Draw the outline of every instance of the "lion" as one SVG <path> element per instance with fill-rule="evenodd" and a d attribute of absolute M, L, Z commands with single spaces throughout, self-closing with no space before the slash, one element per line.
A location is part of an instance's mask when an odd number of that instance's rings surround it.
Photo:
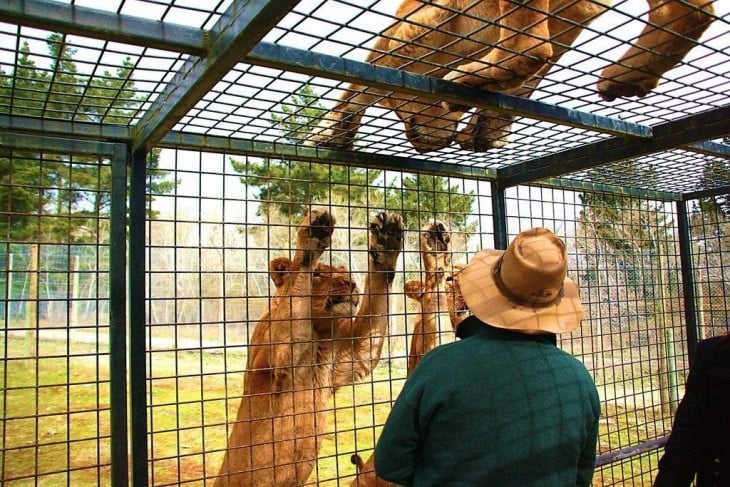
<path fill-rule="evenodd" d="M 378 37 L 366 59 L 368 63 L 431 76 L 491 91 L 529 97 L 548 70 L 570 47 L 584 28 L 611 6 L 611 0 L 532 0 L 527 7 L 514 0 L 403 0 L 396 12 L 397 21 Z M 322 119 L 308 140 L 307 144 L 345 150 L 351 150 L 365 109 L 377 103 L 395 112 L 404 124 L 406 137 L 417 152 L 423 153 L 447 147 L 455 140 L 466 150 L 482 151 L 505 146 L 514 116 L 477 108 L 461 132 L 457 133 L 460 120 L 469 107 L 453 106 L 429 98 L 392 94 L 388 90 L 351 83 L 341 94 L 339 103 Z M 664 74 L 682 60 L 714 19 L 712 0 L 648 0 L 648 22 L 636 41 L 619 60 L 602 71 L 597 87 L 599 96 L 608 102 L 621 97 L 643 97 L 655 88 Z"/>
<path fill-rule="evenodd" d="M 369 232 L 368 270 L 361 302 L 358 288 L 346 268 L 327 265 L 317 262 L 330 244 L 336 218 L 325 209 L 317 208 L 305 216 L 298 229 L 294 259 L 283 258 L 273 259 L 269 271 L 276 287 L 269 309 L 260 319 L 251 336 L 242 397 L 215 486 L 293 486 L 305 483 L 314 468 L 326 419 L 327 403 L 339 387 L 353 383 L 367 376 L 379 361 L 388 326 L 388 298 L 395 275 L 395 265 L 403 245 L 404 226 L 400 215 L 381 213 L 371 219 Z"/>
<path fill-rule="evenodd" d="M 412 339 L 408 358 L 407 373 L 408 377 L 424 354 L 436 346 L 439 332 L 438 319 L 440 312 L 446 309 L 442 303 L 444 275 L 451 263 L 450 244 L 450 236 L 447 225 L 438 220 L 432 219 L 423 226 L 419 238 L 419 244 L 422 262 L 425 272 L 425 280 L 409 280 L 404 285 L 405 295 L 419 303 L 421 310 L 413 326 Z"/>
<path fill-rule="evenodd" d="M 409 280 L 403 285 L 406 296 L 420 303 L 421 311 L 413 327 L 411 346 L 408 357 L 407 376 L 410 376 L 418 363 L 425 354 L 436 346 L 439 331 L 438 316 L 443 311 L 448 310 L 453 331 L 466 314 L 466 308 L 462 297 L 454 295 L 450 246 L 450 234 L 447 226 L 439 220 L 431 219 L 422 227 L 419 238 L 420 251 L 425 272 L 425 280 Z M 395 484 L 377 477 L 374 470 L 374 454 L 365 463 L 358 453 L 351 455 L 351 461 L 356 467 L 356 476 L 349 487 L 395 487 Z M 462 269 L 462 265 L 454 265 L 453 270 Z M 443 306 L 441 297 L 446 297 Z"/>

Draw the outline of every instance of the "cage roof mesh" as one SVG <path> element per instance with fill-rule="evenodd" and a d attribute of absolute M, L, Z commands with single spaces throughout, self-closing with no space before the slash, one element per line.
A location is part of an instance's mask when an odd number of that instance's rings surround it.
<path fill-rule="evenodd" d="M 292 130 L 315 106 L 334 107 L 342 90 L 354 76 L 364 87 L 374 80 L 385 86 L 392 80 L 363 62 L 378 35 L 395 21 L 396 0 L 337 0 L 267 1 L 128 0 L 82 1 L 15 0 L 0 6 L 0 74 L 11 87 L 0 99 L 0 110 L 5 128 L 17 126 L 17 120 L 79 122 L 117 127 L 136 144 L 164 144 L 188 135 L 224 138 L 256 145 L 258 153 L 270 148 L 295 146 L 292 153 L 336 162 L 345 155 L 308 148 Z M 499 179 L 504 173 L 506 185 L 536 182 L 557 177 L 563 180 L 684 194 L 725 189 L 730 183 L 717 170 L 708 178 L 708 166 L 727 166 L 728 148 L 722 139 L 730 134 L 730 122 L 718 122 L 704 134 L 698 114 L 724 114 L 730 103 L 730 4 L 714 1 L 715 20 L 682 62 L 666 74 L 656 90 L 644 97 L 603 101 L 596 92 L 599 71 L 619 57 L 647 23 L 646 2 L 616 1 L 611 9 L 584 29 L 565 55 L 544 75 L 530 98 L 539 107 L 577 114 L 579 123 L 556 121 L 545 113 L 521 114 L 512 125 L 507 146 L 482 152 L 462 149 L 458 145 L 419 154 L 406 139 L 403 123 L 395 113 L 379 105 L 367 107 L 351 154 L 345 162 L 367 164 L 371 162 L 396 168 L 404 162 L 437 171 L 482 174 Z M 670 126 L 660 142 L 644 144 L 653 138 L 614 133 L 579 121 L 593 117 L 639 128 Z M 47 38 L 56 31 L 61 34 L 54 38 L 73 53 L 75 82 L 83 84 L 75 97 L 67 95 L 62 86 L 69 81 L 67 66 L 54 61 Z M 118 88 L 99 89 L 98 82 L 120 76 L 132 83 L 134 101 L 122 110 L 110 110 L 117 98 L 130 95 Z M 31 93 L 18 83 L 29 63 L 45 73 L 47 93 Z M 658 173 L 656 178 L 640 179 L 632 172 L 621 172 L 628 158 Z M 306 106 L 293 105 L 292 96 L 308 84 L 316 95 Z M 383 97 L 405 101 L 413 97 L 393 85 Z M 238 18 L 257 8 L 263 16 L 247 23 Z M 172 110 L 167 107 L 170 98 L 181 101 Z M 228 36 L 239 36 L 237 43 L 227 45 Z M 157 124 L 157 131 L 145 132 L 146 127 Z M 686 137 L 687 130 L 701 134 Z M 432 103 L 440 103 L 437 92 Z M 443 67 L 433 64 L 434 73 Z"/>

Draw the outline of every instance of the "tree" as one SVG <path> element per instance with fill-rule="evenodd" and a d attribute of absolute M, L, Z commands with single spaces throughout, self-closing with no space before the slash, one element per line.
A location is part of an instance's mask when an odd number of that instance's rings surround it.
<path fill-rule="evenodd" d="M 10 157 L 0 157 L 0 200 L 5 214 L 0 223 L 0 231 L 8 240 L 21 241 L 36 240 L 43 234 L 44 239 L 62 242 L 104 241 L 107 237 L 100 234 L 98 217 L 109 212 L 111 177 L 111 167 L 102 160 L 85 157 L 13 151 Z M 18 115 L 106 123 L 128 123 L 143 101 L 136 94 L 131 74 L 134 66 L 130 58 L 126 58 L 114 74 L 106 71 L 93 77 L 79 74 L 74 60 L 77 51 L 66 44 L 64 35 L 53 33 L 48 36 L 47 45 L 51 60 L 48 68 L 37 67 L 31 57 L 27 41 L 22 46 L 15 71 L 10 73 L 0 72 L 0 98 L 12 99 L 13 103 L 2 105 L 12 107 L 12 115 Z M 162 194 L 170 192 L 177 183 L 157 169 L 160 154 L 156 149 L 149 157 L 148 194 Z"/>
<path fill-rule="evenodd" d="M 451 228 L 469 233 L 475 231 L 476 224 L 468 221 L 475 198 L 473 191 L 464 192 L 459 185 L 452 184 L 447 177 L 422 174 L 404 176 L 400 187 L 392 186 L 388 189 L 386 207 L 400 210 L 409 229 L 420 229 L 425 219 L 430 218 L 436 218 L 445 222 Z"/>
<path fill-rule="evenodd" d="M 679 311 L 670 296 L 679 293 L 677 261 L 668 257 L 678 255 L 672 230 L 673 222 L 665 213 L 665 204 L 632 196 L 612 193 L 585 193 L 579 196 L 584 206 L 579 215 L 578 238 L 577 243 L 584 256 L 586 271 L 583 278 L 589 281 L 588 292 L 596 295 L 587 298 L 603 308 L 597 316 L 608 316 L 609 329 L 598 320 L 594 349 L 604 349 L 606 332 L 609 337 L 619 336 L 633 347 L 645 347 L 659 355 L 658 377 L 663 408 L 668 412 L 676 406 L 678 395 L 674 345 L 675 318 Z M 658 176 L 654 168 L 636 161 L 628 161 L 617 165 L 599 167 L 593 171 L 591 179 L 597 182 L 629 180 L 638 181 L 649 187 Z M 623 304 L 620 308 L 613 305 L 617 300 Z"/>
<path fill-rule="evenodd" d="M 309 205 L 321 202 L 333 202 L 345 204 L 356 211 L 363 207 L 371 210 L 386 209 L 402 212 L 408 229 L 420 229 L 425 218 L 439 218 L 462 230 L 467 230 L 467 221 L 474 199 L 473 192 L 464 193 L 458 186 L 450 184 L 449 179 L 441 176 L 411 175 L 385 181 L 386 174 L 382 170 L 274 159 L 240 161 L 231 159 L 232 167 L 242 175 L 241 182 L 256 189 L 255 195 L 262 202 L 257 213 L 261 216 L 270 215 L 273 210 L 287 218 L 300 217 L 305 214 Z M 270 115 L 271 124 L 279 130 L 288 143 L 299 144 L 306 141 L 313 128 L 326 111 L 314 89 L 309 85 L 303 85 Z"/>
<path fill-rule="evenodd" d="M 335 200 L 361 202 L 380 202 L 379 207 L 383 207 L 383 192 L 370 188 L 383 172 L 379 170 L 358 168 L 287 160 L 269 159 L 249 159 L 245 161 L 231 159 L 232 168 L 242 174 L 241 182 L 256 189 L 256 196 L 261 202 L 258 212 L 259 217 L 267 215 L 273 210 L 288 218 L 299 218 L 305 215 L 310 204 Z M 270 114 L 272 125 L 278 129 L 288 143 L 295 144 L 305 141 L 318 119 L 327 111 L 320 103 L 319 98 L 310 85 L 304 85 L 278 107 L 278 111 Z"/>

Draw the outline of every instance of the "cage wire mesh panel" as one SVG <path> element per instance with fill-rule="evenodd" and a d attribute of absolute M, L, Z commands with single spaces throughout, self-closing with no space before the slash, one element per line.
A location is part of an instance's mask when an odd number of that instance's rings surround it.
<path fill-rule="evenodd" d="M 404 281 L 425 279 L 419 247 L 420 230 L 426 221 L 436 217 L 448 226 L 454 261 L 466 262 L 467 253 L 492 244 L 489 234 L 483 229 L 491 225 L 489 190 L 483 183 L 393 171 L 340 167 L 302 162 L 163 149 L 158 170 L 178 182 L 173 193 L 152 195 L 150 208 L 155 216 L 149 223 L 148 315 L 151 481 L 156 485 L 196 482 L 217 477 L 242 394 L 243 374 L 251 348 L 249 341 L 258 320 L 269 308 L 276 288 L 269 276 L 269 261 L 295 254 L 297 226 L 311 206 L 326 205 L 338 220 L 331 245 L 322 261 L 349 269 L 360 293 L 365 292 L 368 251 L 368 229 L 372 215 L 386 209 L 405 218 L 405 247 L 399 260 L 389 304 L 389 330 L 378 365 L 366 379 L 340 388 L 326 407 L 326 419 L 317 464 L 309 480 L 310 484 L 336 485 L 349 482 L 356 471 L 349 458 L 356 452 L 367 460 L 391 404 L 405 377 L 410 341 L 409 326 L 421 316 L 420 306 L 403 295 Z M 436 342 L 453 341 L 453 333 L 444 309 L 437 299 Z M 408 186 L 419 183 L 421 191 L 407 191 Z M 340 359 L 345 366 L 353 358 Z M 361 307 L 366 297 L 358 296 Z"/>
<path fill-rule="evenodd" d="M 2 381 L 1 394 L 2 438 L 0 464 L 3 485 L 108 485 L 110 464 L 109 341 L 109 209 L 111 168 L 107 161 L 69 155 L 48 155 L 33 151 L 13 150 L 0 156 L 4 176 L 0 188 L 3 197 L 1 254 L 4 267 L 2 278 Z"/>
<path fill-rule="evenodd" d="M 598 450 L 599 456 L 594 485 L 651 485 L 660 452 L 657 441 L 670 431 L 672 417 L 681 394 L 688 365 L 678 243 L 677 217 L 674 203 L 596 192 L 569 192 L 537 187 L 520 187 L 508 191 L 508 207 L 512 206 L 516 211 L 507 215 L 510 235 L 535 225 L 555 229 L 566 241 L 571 252 L 572 267 L 568 272 L 580 285 L 581 295 L 587 314 L 578 332 L 559 337 L 559 345 L 581 359 L 590 370 L 597 384 L 602 403 Z M 621 450 L 646 445 L 626 459 L 613 454 Z"/>
<path fill-rule="evenodd" d="M 694 298 L 697 308 L 699 338 L 706 338 L 727 333 L 730 329 L 730 322 L 727 314 L 728 306 L 726 268 L 729 247 L 727 222 L 725 216 L 728 202 L 727 194 L 717 195 L 687 202 L 690 218 L 689 224 L 692 237 L 692 258 L 696 269 Z"/>

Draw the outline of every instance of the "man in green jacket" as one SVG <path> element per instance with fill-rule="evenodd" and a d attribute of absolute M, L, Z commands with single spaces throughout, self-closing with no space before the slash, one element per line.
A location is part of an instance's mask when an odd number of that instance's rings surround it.
<path fill-rule="evenodd" d="M 555 333 L 570 332 L 578 326 L 583 316 L 577 285 L 566 276 L 568 258 L 565 244 L 548 229 L 534 228 L 519 234 L 506 251 L 484 250 L 478 253 L 464 269 L 454 276 L 454 290 L 472 315 L 459 323 L 456 331 L 459 341 L 439 347 L 426 354 L 405 384 L 386 422 L 375 450 L 375 471 L 380 478 L 405 486 L 499 486 L 512 487 L 543 486 L 589 486 L 593 475 L 600 410 L 599 396 L 592 378 L 582 363 L 556 346 Z"/>

